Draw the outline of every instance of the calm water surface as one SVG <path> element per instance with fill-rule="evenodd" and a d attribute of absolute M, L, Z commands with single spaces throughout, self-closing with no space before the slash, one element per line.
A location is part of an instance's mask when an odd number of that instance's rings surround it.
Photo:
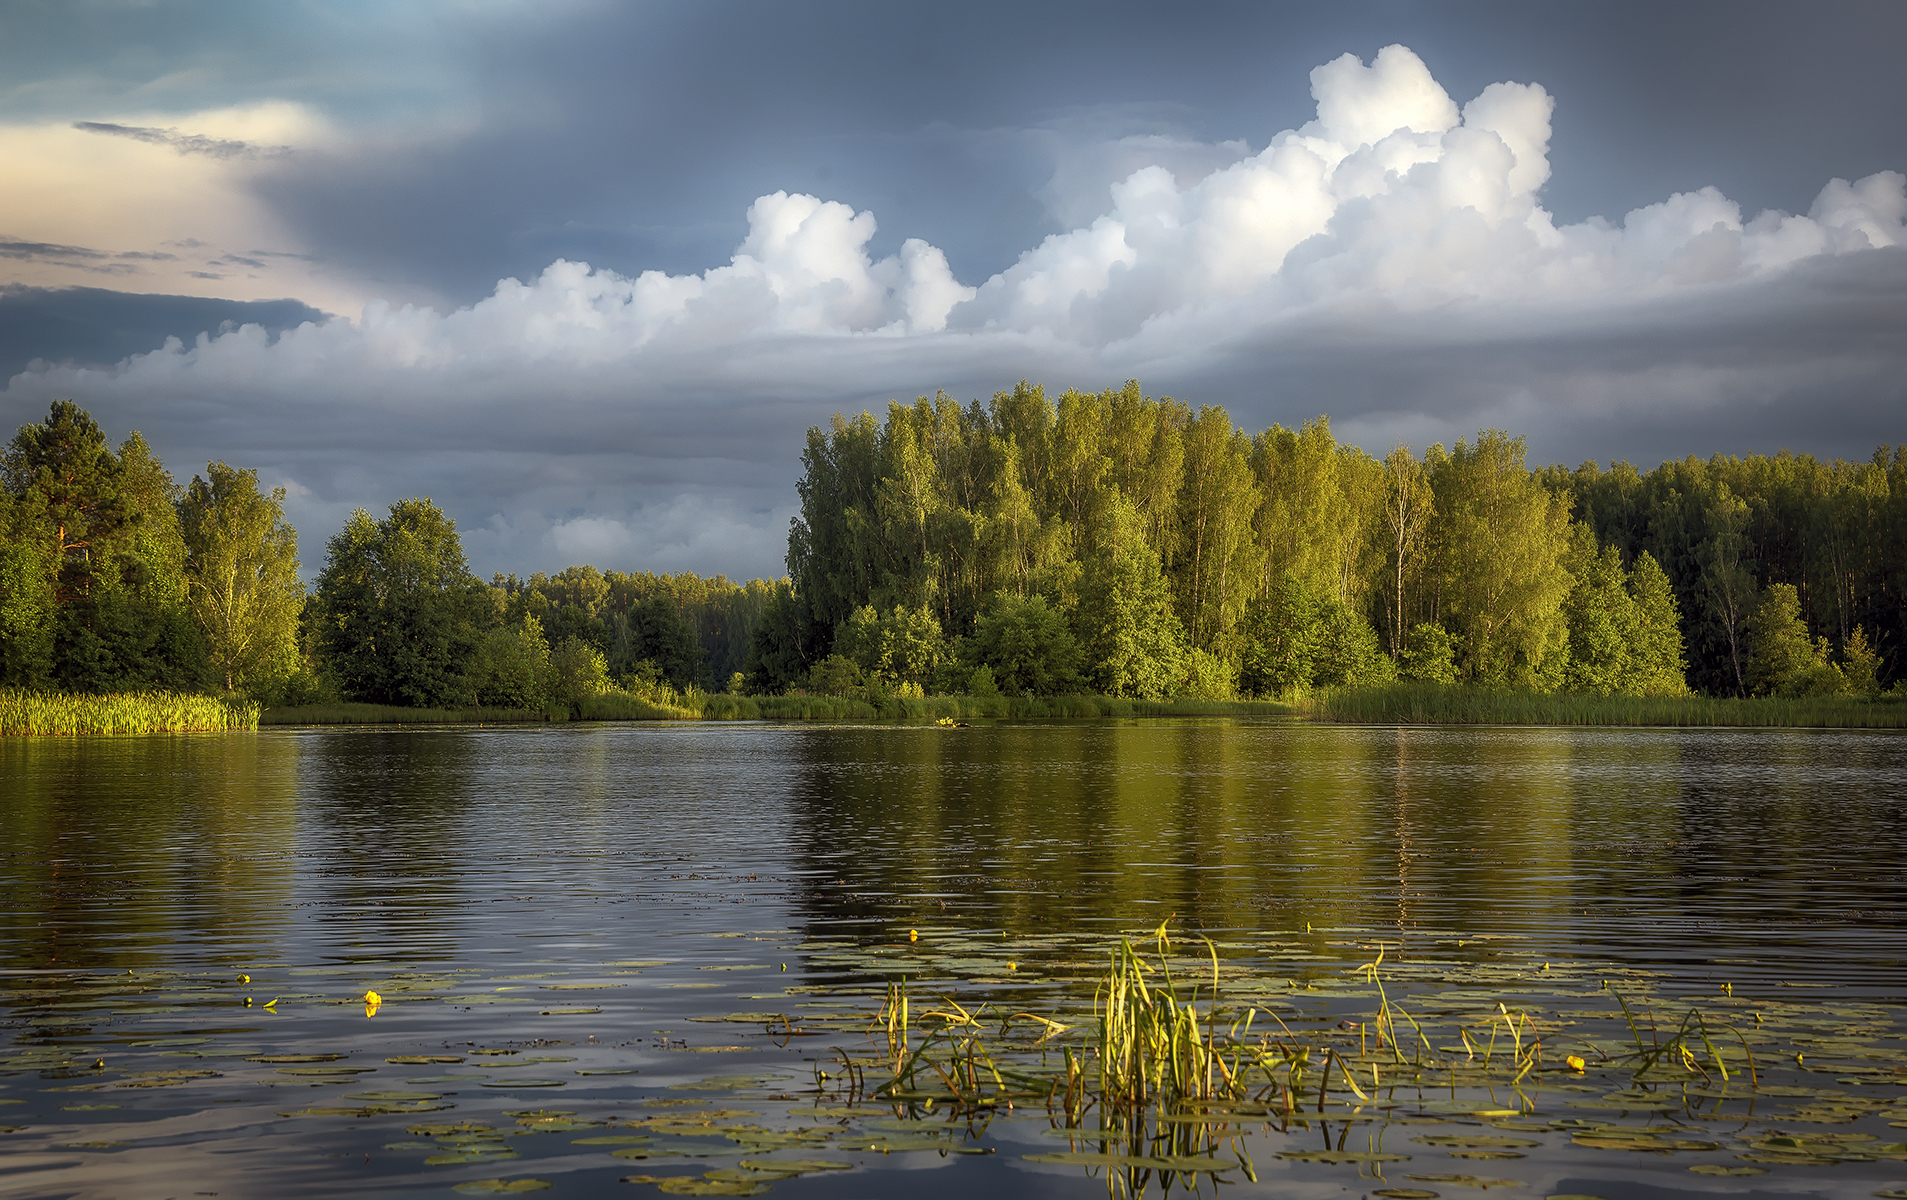
<path fill-rule="evenodd" d="M 1759 1058 L 1834 1060 L 1814 1082 L 1849 1099 L 1830 1132 L 1881 1146 L 1907 1135 L 1907 1048 L 1894 1005 L 1907 996 L 1906 739 L 1871 732 L 1329 727 L 1250 719 L 981 725 L 973 729 L 720 725 L 328 730 L 0 743 L 0 1129 L 0 1194 L 28 1196 L 435 1195 L 481 1179 L 544 1179 L 550 1196 L 662 1195 L 625 1175 L 695 1175 L 782 1152 L 851 1166 L 771 1183 L 781 1196 L 1106 1195 L 1104 1171 L 1025 1159 L 1066 1147 L 1037 1102 L 955 1137 L 813 1111 L 834 1053 L 872 1054 L 865 1024 L 890 980 L 1043 1012 L 1087 1003 L 1108 946 L 1159 926 L 1214 940 L 1242 990 L 1323 1031 L 1377 1007 L 1347 972 L 1383 947 L 1398 990 L 1440 1013 L 1484 1002 L 1476 981 L 1555 978 L 1546 1004 L 1606 1005 L 1609 980 L 1663 1006 L 1727 1001 L 1736 1022 L 1768 1016 Z M 1257 1165 L 1220 1176 L 1245 1194 L 1338 1197 L 1397 1189 L 1475 1196 L 1478 1177 L 1513 1177 L 1491 1196 L 1861 1195 L 1907 1185 L 1907 1154 L 1768 1166 L 1753 1178 L 1691 1174 L 1691 1163 L 1739 1164 L 1736 1144 L 1703 1158 L 1577 1146 L 1566 1122 L 1585 1115 L 1661 1124 L 1661 1105 L 1620 1111 L 1593 1097 L 1623 1084 L 1594 1080 L 1523 1104 L 1530 1143 L 1515 1160 L 1467 1162 L 1407 1139 L 1434 1118 L 1383 1104 L 1241 1134 Z M 631 1121 L 726 1106 L 767 1132 L 637 1159 L 589 1136 L 647 1135 Z M 1673 1115 L 1688 1131 L 1735 1139 L 1828 1129 L 1794 1100 L 1725 1116 Z M 1294 1147 L 1364 1145 L 1394 1118 L 1406 1161 L 1378 1167 L 1280 1159 Z M 406 1129 L 461 1121 L 510 1131 L 507 1156 Z"/>

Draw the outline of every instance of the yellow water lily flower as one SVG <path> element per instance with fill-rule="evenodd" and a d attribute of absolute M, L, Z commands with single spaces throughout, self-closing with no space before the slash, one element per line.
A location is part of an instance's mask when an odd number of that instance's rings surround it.
<path fill-rule="evenodd" d="M 364 996 L 365 1009 L 367 1017 L 376 1015 L 383 1001 L 381 995 L 374 991 L 367 991 Z"/>
<path fill-rule="evenodd" d="M 1583 1057 L 1573 1055 L 1565 1056 L 1565 1063 L 1571 1071 L 1581 1072 L 1586 1070 L 1586 1063 Z"/>
<path fill-rule="evenodd" d="M 916 942 L 920 939 L 917 930 L 909 929 L 908 940 L 911 942 Z"/>

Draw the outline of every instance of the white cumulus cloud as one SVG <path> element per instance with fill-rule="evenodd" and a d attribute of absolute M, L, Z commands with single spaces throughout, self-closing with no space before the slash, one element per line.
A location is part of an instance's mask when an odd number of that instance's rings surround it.
<path fill-rule="evenodd" d="M 1029 249 L 993 278 L 963 284 L 934 245 L 908 238 L 893 256 L 872 257 L 876 216 L 818 196 L 775 191 L 748 208 L 748 233 L 729 262 L 696 274 L 625 276 L 565 260 L 455 312 L 373 303 L 356 320 L 301 327 L 272 340 L 254 327 L 167 346 L 107 371 L 61 368 L 15 376 L 4 395 L 17 420 L 51 397 L 75 396 L 117 428 L 139 427 L 179 466 L 216 455 L 297 480 L 294 509 L 326 533 L 348 508 L 431 491 L 465 523 L 480 568 L 528 571 L 593 557 L 604 567 L 776 572 L 803 428 L 835 410 L 947 388 L 963 399 L 1028 379 L 1105 387 L 1130 376 L 1258 425 L 1330 412 L 1381 452 L 1391 437 L 1454 437 L 1491 421 L 1510 424 L 1552 457 L 1753 449 L 1729 438 L 1818 433 L 1824 395 L 1851 414 L 1834 435 L 1858 443 L 1901 395 L 1900 299 L 1907 290 L 1907 178 L 1894 171 L 1826 183 L 1808 213 L 1744 213 L 1713 187 L 1674 195 L 1622 217 L 1559 225 L 1543 206 L 1554 101 L 1538 83 L 1495 83 L 1459 107 L 1408 48 L 1389 46 L 1368 63 L 1348 54 L 1311 72 L 1317 119 L 1252 147 L 1170 144 L 1108 189 L 1098 215 Z M 1118 155 L 1144 157 L 1144 138 L 1119 142 Z"/>

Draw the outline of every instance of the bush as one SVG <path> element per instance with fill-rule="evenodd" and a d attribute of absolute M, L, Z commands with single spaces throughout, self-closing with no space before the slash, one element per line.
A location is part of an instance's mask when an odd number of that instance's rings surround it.
<path fill-rule="evenodd" d="M 1237 695 L 1237 667 L 1218 656 L 1202 650 L 1194 649 L 1188 654 L 1186 663 L 1187 673 L 1178 690 L 1179 695 L 1189 699 L 1223 701 L 1234 700 Z"/>
<path fill-rule="evenodd" d="M 1018 596 L 1004 592 L 995 594 L 986 612 L 977 619 L 974 633 L 965 646 L 965 656 L 980 667 L 988 668 L 997 693 L 1051 695 L 1078 689 L 1080 685 L 1081 650 L 1062 613 L 1050 606 L 1044 596 Z"/>
<path fill-rule="evenodd" d="M 1457 681 L 1456 659 L 1458 640 L 1441 626 L 1433 623 L 1419 623 L 1408 632 L 1398 662 L 1398 676 L 1404 681 L 1440 684 L 1453 684 Z"/>

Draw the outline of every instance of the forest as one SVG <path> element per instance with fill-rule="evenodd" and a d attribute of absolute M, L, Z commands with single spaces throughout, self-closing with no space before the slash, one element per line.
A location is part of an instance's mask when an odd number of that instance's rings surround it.
<path fill-rule="evenodd" d="M 1418 454 L 1400 445 L 1381 458 L 1333 439 L 1327 418 L 1247 435 L 1221 408 L 1146 397 L 1134 381 L 1120 389 L 1058 396 L 1028 384 L 963 407 L 944 394 L 809 430 L 787 565 L 751 647 L 747 679 L 753 689 L 885 687 L 900 690 L 1098 691 L 1112 696 L 1265 696 L 1403 680 L 1609 695 L 1821 695 L 1875 692 L 1897 675 L 1907 573 L 1907 448 L 1882 448 L 1865 464 L 1788 455 L 1672 460 L 1644 474 L 1625 463 L 1528 468 L 1524 440 L 1493 430 Z"/>
<path fill-rule="evenodd" d="M 0 687 L 75 694 L 164 693 L 237 694 L 270 706 L 347 700 L 408 707 L 491 707 L 537 712 L 626 683 L 658 689 L 715 686 L 737 672 L 771 587 L 698 577 L 572 568 L 551 576 L 477 578 L 469 571 L 453 521 L 426 499 L 403 500 L 378 519 L 360 509 L 329 542 L 313 588 L 302 577 L 297 533 L 284 518 L 284 490 L 260 491 L 256 472 L 215 462 L 181 486 L 135 432 L 116 447 L 85 410 L 64 401 L 14 435 L 0 464 Z"/>
<path fill-rule="evenodd" d="M 8 442 L 0 472 L 0 687 L 85 695 L 158 691 L 243 696 L 270 706 L 352 701 L 413 708 L 563 709 L 604 693 L 656 698 L 719 691 L 883 699 L 890 696 L 1287 697 L 1401 681 L 1607 696 L 1875 696 L 1898 677 L 1907 572 L 1907 448 L 1883 448 L 1863 464 L 1786 454 L 1670 461 L 1643 474 L 1627 464 L 1527 467 L 1524 441 L 1493 430 L 1418 454 L 1400 445 L 1381 459 L 1333 439 L 1327 419 L 1247 435 L 1221 409 L 1144 396 L 1136 382 L 1095 394 L 1022 385 L 965 407 L 942 395 L 809 430 L 784 578 L 774 582 L 573 567 L 552 575 L 474 577 L 452 520 L 427 499 L 401 500 L 379 518 L 360 508 L 330 540 L 308 586 L 281 490 L 261 491 L 256 472 L 216 462 L 180 485 L 136 432 L 114 447 L 86 411 L 64 400 Z"/>

